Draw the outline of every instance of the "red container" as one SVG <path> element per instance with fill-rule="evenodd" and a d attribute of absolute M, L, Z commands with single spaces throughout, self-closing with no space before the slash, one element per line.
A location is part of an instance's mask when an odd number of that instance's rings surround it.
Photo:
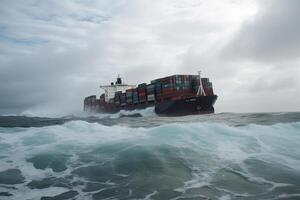
<path fill-rule="evenodd" d="M 130 88 L 132 89 L 128 89 L 127 88 L 126 93 L 132 93 L 134 89 L 135 88 Z"/>
<path fill-rule="evenodd" d="M 164 94 L 162 95 L 169 93 L 174 93 L 174 89 L 172 88 L 163 88 L 162 93 Z"/>

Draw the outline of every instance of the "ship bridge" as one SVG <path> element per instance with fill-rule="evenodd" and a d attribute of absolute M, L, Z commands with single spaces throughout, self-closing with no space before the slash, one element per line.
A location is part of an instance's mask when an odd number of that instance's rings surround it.
<path fill-rule="evenodd" d="M 130 85 L 122 83 L 122 81 L 121 77 L 118 76 L 117 80 L 114 84 L 113 82 L 109 85 L 100 85 L 100 88 L 104 90 L 105 92 L 105 102 L 107 102 L 110 100 L 108 99 L 114 98 L 116 92 L 120 92 L 118 91 L 124 92 L 128 89 L 134 88 L 137 86 L 133 85 Z"/>

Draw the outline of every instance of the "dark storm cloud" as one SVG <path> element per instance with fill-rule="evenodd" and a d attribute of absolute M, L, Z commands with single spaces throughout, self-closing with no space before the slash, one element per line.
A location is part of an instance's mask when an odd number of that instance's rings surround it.
<path fill-rule="evenodd" d="M 225 39 L 225 42 L 216 49 L 220 52 L 211 56 L 218 59 L 205 59 L 212 57 L 200 54 L 196 58 L 204 57 L 204 63 L 211 66 L 217 65 L 215 74 L 223 76 L 215 82 L 215 88 L 220 89 L 219 93 L 222 98 L 221 106 L 225 107 L 229 110 L 243 110 L 248 112 L 263 111 L 294 111 L 300 109 L 300 105 L 292 99 L 298 99 L 300 96 L 300 83 L 299 79 L 300 73 L 300 36 L 300 2 L 296 0 L 289 0 L 285 1 L 275 0 L 267 0 L 263 1 L 258 1 L 259 7 L 256 14 L 243 22 L 237 31 Z M 220 74 L 223 70 L 224 75 Z"/>
<path fill-rule="evenodd" d="M 72 51 L 72 53 L 58 55 L 53 55 L 53 52 L 49 51 L 45 54 L 36 54 L 29 60 L 27 56 L 19 58 L 9 62 L 3 63 L 3 66 L 1 67 L 2 73 L 0 73 L 0 82 L 1 100 L 0 109 L 5 110 L 9 109 L 21 111 L 25 108 L 29 108 L 38 105 L 43 104 L 60 99 L 66 99 L 71 101 L 69 94 L 73 92 L 77 88 L 79 94 L 80 92 L 80 84 L 79 86 L 81 76 L 90 76 L 81 71 L 78 72 L 80 66 L 83 65 L 81 56 L 76 51 Z M 78 78 L 79 81 L 73 82 L 72 86 L 68 83 L 73 80 L 68 77 L 75 79 Z M 81 80 L 81 84 L 85 84 L 88 80 L 85 79 Z M 78 97 L 75 96 L 73 100 L 78 100 Z"/>
<path fill-rule="evenodd" d="M 100 95 L 99 85 L 110 83 L 120 73 L 126 83 L 136 84 L 172 74 L 190 74 L 200 70 L 213 81 L 215 91 L 221 97 L 216 106 L 216 111 L 257 111 L 264 107 L 254 98 L 257 92 L 264 96 L 264 101 L 269 103 L 264 108 L 269 111 L 274 108 L 286 110 L 296 103 L 291 101 L 300 96 L 298 89 L 300 84 L 297 78 L 299 74 L 297 59 L 299 40 L 295 35 L 299 33 L 297 5 L 297 1 L 263 1 L 258 4 L 254 1 L 216 0 L 205 1 L 193 0 L 186 1 L 178 0 L 126 0 L 80 1 L 76 0 L 64 1 L 43 1 L 33 0 L 23 1 L 1 0 L 0 9 L 0 113 L 19 113 L 48 114 L 55 111 L 68 112 L 82 110 L 82 98 L 92 94 Z M 284 106 L 277 106 L 278 102 L 283 100 L 284 94 L 292 100 Z M 270 76 L 274 69 L 281 69 L 279 72 Z M 276 98 L 277 102 L 273 103 L 272 98 Z M 275 62 L 262 62 L 271 60 Z M 273 33 L 271 38 L 268 33 Z"/>
<path fill-rule="evenodd" d="M 266 62 L 292 60 L 300 58 L 300 5 L 300 1 L 296 0 L 267 0 L 263 1 L 260 1 L 261 7 L 254 19 L 246 21 L 242 27 L 241 25 L 240 31 L 235 35 L 233 39 L 224 49 L 223 54 L 231 59 L 245 58 L 251 60 L 257 60 Z"/>
<path fill-rule="evenodd" d="M 70 110 L 82 110 L 82 100 L 85 96 L 93 94 L 99 95 L 99 84 L 109 83 L 119 73 L 125 74 L 131 71 L 131 80 L 140 81 L 147 75 L 140 76 L 141 70 L 135 71 L 130 69 L 149 67 L 149 63 L 158 65 L 154 58 L 148 61 L 144 59 L 152 50 L 143 37 L 143 32 L 133 26 L 132 30 L 127 30 L 129 26 L 125 23 L 109 22 L 109 9 L 119 9 L 113 5 L 106 10 L 106 4 L 98 4 L 93 1 L 87 3 L 72 1 L 63 4 L 51 2 L 45 3 L 32 1 L 27 4 L 20 4 L 16 2 L 6 1 L 6 8 L 2 7 L 1 24 L 4 27 L 0 39 L 1 50 L 0 65 L 0 91 L 1 95 L 0 104 L 0 113 L 19 113 L 25 110 L 32 112 L 59 110 L 66 111 L 70 106 Z M 55 10 L 48 11 L 48 7 Z M 39 43 L 42 39 L 46 43 Z M 104 13 L 108 17 L 103 17 Z"/>
<path fill-rule="evenodd" d="M 43 108 L 47 112 L 52 110 L 81 110 L 83 97 L 92 93 L 97 94 L 98 90 L 99 81 L 103 81 L 103 76 L 99 76 L 99 71 L 103 72 L 107 71 L 98 66 L 105 66 L 114 71 L 114 67 L 109 63 L 108 54 L 112 51 L 108 48 L 110 44 L 105 37 L 101 38 L 101 32 L 99 32 L 100 38 L 95 37 L 94 29 L 109 20 L 108 10 L 103 9 L 95 9 L 92 2 L 86 4 L 74 1 L 62 3 L 51 1 L 30 1 L 21 3 L 12 1 L 1 1 L 0 12 L 0 71 L 0 92 L 1 96 L 0 101 L 0 113 L 19 113 L 25 110 L 30 110 L 37 111 Z"/>

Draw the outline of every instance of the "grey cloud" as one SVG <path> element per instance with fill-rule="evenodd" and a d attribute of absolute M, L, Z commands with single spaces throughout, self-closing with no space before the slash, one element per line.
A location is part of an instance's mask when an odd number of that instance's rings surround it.
<path fill-rule="evenodd" d="M 295 71 L 280 70 L 282 74 L 268 76 L 269 70 L 263 70 L 269 66 L 256 61 L 261 60 L 268 60 L 272 56 L 262 55 L 260 59 L 256 54 L 252 53 L 248 60 L 224 59 L 220 54 L 225 51 L 223 47 L 228 45 L 226 51 L 247 55 L 239 45 L 240 35 L 234 35 L 235 39 L 227 45 L 231 31 L 237 29 L 243 20 L 234 18 L 235 14 L 241 16 L 237 10 L 242 2 L 233 5 L 235 12 L 231 12 L 231 0 L 221 2 L 217 0 L 206 1 L 190 0 L 189 2 L 169 0 L 163 1 L 138 0 L 70 1 L 39 1 L 33 0 L 21 2 L 2 0 L 0 8 L 0 113 L 12 113 L 44 111 L 49 112 L 56 110 L 60 111 L 82 111 L 82 100 L 85 96 L 93 94 L 100 95 L 99 85 L 111 82 L 119 73 L 127 83 L 136 84 L 172 74 L 184 73 L 189 74 L 201 69 L 204 76 L 208 76 L 212 79 L 215 90 L 220 97 L 216 105 L 217 111 L 249 111 L 250 107 L 254 111 L 261 108 L 260 102 L 253 100 L 251 105 L 246 107 L 242 102 L 255 97 L 255 89 L 265 78 L 270 78 L 260 89 L 261 94 L 270 93 L 269 98 L 266 94 L 264 102 L 270 102 L 272 98 L 282 94 L 288 86 L 290 79 L 291 89 L 287 95 L 294 97 L 300 96 L 296 91 L 300 84 L 295 77 L 300 72 L 296 70 L 298 64 L 293 60 L 272 66 L 272 70 L 289 67 Z M 265 28 L 274 24 L 268 16 L 276 15 L 271 12 L 281 4 L 276 1 L 274 5 L 270 2 L 262 4 L 262 9 L 254 21 L 243 26 L 241 30 L 259 25 Z M 250 42 L 261 35 L 252 30 L 251 38 L 249 33 Z M 286 84 L 276 90 L 278 80 Z M 285 52 L 283 46 L 278 45 L 278 52 Z M 297 55 L 296 48 L 293 46 L 291 55 Z M 262 48 L 268 48 L 255 46 L 251 51 Z M 251 68 L 251 75 L 247 73 L 247 68 Z M 226 13 L 233 17 L 225 17 Z M 247 8 L 247 3 L 241 8 Z M 282 106 L 277 109 L 287 109 Z M 290 16 L 289 12 L 283 13 Z M 246 20 L 249 16 L 243 16 Z"/>
<path fill-rule="evenodd" d="M 143 48 L 144 44 L 137 34 L 133 35 L 123 34 L 123 27 L 127 26 L 126 24 L 121 26 L 113 23 L 105 23 L 100 26 L 91 26 L 81 22 L 86 17 L 98 16 L 102 14 L 102 10 L 94 10 L 86 4 L 82 4 L 83 7 L 88 6 L 87 10 L 88 14 L 81 13 L 77 14 L 75 18 L 70 17 L 70 8 L 66 8 L 66 16 L 59 12 L 54 14 L 60 16 L 62 22 L 69 21 L 64 28 L 60 22 L 55 20 L 56 16 L 49 17 L 44 5 L 35 5 L 45 11 L 45 18 L 42 13 L 37 13 L 41 18 L 23 13 L 21 20 L 19 14 L 9 13 L 11 15 L 5 17 L 7 21 L 1 20 L 1 24 L 7 25 L 7 30 L 4 34 L 10 35 L 15 38 L 26 38 L 27 36 L 34 39 L 43 38 L 49 41 L 48 43 L 40 46 L 34 45 L 22 46 L 23 51 L 19 51 L 20 47 L 20 43 L 13 41 L 7 41 L 0 43 L 4 47 L 1 53 L 0 68 L 2 72 L 0 75 L 0 113 L 19 113 L 25 110 L 40 109 L 47 107 L 58 110 L 60 109 L 65 110 L 70 106 L 70 110 L 77 111 L 82 109 L 82 100 L 86 95 L 95 94 L 99 95 L 99 83 L 104 84 L 108 82 L 119 73 L 125 74 L 134 66 L 144 67 L 148 65 L 143 63 L 143 59 L 136 59 L 136 57 L 144 57 L 146 51 L 139 51 Z M 7 18 L 15 18 L 17 25 Z M 12 2 L 7 2 L 11 7 L 16 6 Z M 138 75 L 138 72 L 133 72 L 131 76 Z M 27 6 L 23 4 L 27 9 L 31 9 L 31 5 Z M 22 29 L 27 30 L 22 33 Z"/>
<path fill-rule="evenodd" d="M 287 0 L 283 1 L 279 0 L 267 0 L 265 1 L 260 1 L 261 6 L 255 18 L 244 23 L 238 32 L 224 49 L 222 53 L 230 59 L 244 59 L 261 61 L 266 62 L 273 62 L 295 59 L 300 59 L 300 53 L 300 1 L 296 0 Z"/>
<path fill-rule="evenodd" d="M 295 90 L 295 85 L 298 85 L 297 81 L 294 77 L 288 76 L 286 74 L 283 76 L 281 75 L 277 76 L 279 75 L 274 76 L 274 74 L 272 74 L 272 78 L 269 77 L 264 75 L 262 76 L 260 76 L 255 79 L 254 79 L 252 84 L 248 84 L 250 85 L 250 88 L 247 90 L 255 94 L 266 93 L 280 91 L 284 91 L 287 93 L 291 92 L 296 92 L 299 90 Z"/>

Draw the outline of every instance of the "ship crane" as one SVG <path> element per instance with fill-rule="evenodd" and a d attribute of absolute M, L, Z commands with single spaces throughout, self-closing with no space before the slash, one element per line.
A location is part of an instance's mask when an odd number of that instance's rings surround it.
<path fill-rule="evenodd" d="M 206 96 L 206 94 L 202 84 L 201 77 L 201 71 L 198 71 L 199 79 L 199 85 L 197 93 L 197 96 Z"/>

